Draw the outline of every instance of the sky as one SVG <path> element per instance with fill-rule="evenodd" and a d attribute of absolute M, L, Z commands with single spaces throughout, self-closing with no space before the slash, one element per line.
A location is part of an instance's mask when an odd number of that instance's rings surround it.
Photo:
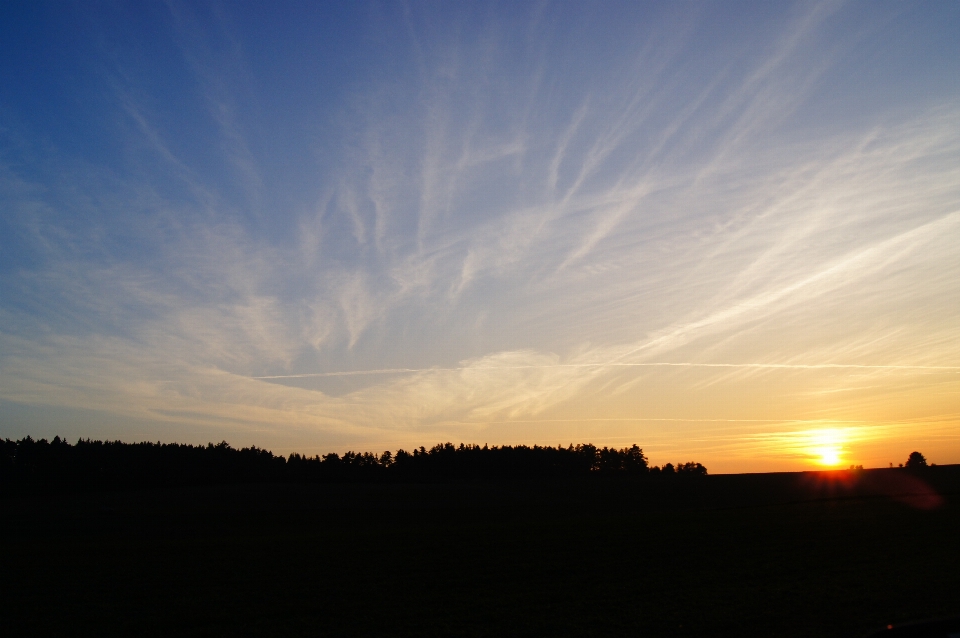
<path fill-rule="evenodd" d="M 915 448 L 938 464 L 960 463 L 960 4 L 949 2 L 536 2 L 223 2 L 36 2 L 5 2 L 0 9 L 0 435 L 256 445 L 281 454 L 395 450 L 439 443 L 641 446 L 653 464 L 698 461 L 715 473 L 897 465 Z"/>

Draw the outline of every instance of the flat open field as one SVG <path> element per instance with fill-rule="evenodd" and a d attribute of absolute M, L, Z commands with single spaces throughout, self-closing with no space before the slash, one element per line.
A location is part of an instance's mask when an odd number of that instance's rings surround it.
<path fill-rule="evenodd" d="M 896 469 L 857 473 L 712 476 L 689 480 L 600 480 L 422 485 L 250 485 L 147 491 L 4 495 L 0 568 L 4 634 L 208 636 L 214 635 L 607 636 L 861 636 L 886 623 L 960 613 L 960 466 L 947 466 L 916 475 L 939 496 L 913 483 L 898 488 Z"/>

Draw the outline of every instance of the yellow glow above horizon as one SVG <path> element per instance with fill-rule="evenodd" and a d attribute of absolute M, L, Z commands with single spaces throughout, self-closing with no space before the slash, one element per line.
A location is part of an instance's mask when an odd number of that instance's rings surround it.
<path fill-rule="evenodd" d="M 817 464 L 825 466 L 835 466 L 840 464 L 843 451 L 843 444 L 846 439 L 842 430 L 836 429 L 827 429 L 812 433 L 812 444 L 809 449 L 809 453 L 814 459 Z"/>
<path fill-rule="evenodd" d="M 817 452 L 820 456 L 818 463 L 827 466 L 834 466 L 840 463 L 840 449 L 829 447 L 818 449 Z"/>

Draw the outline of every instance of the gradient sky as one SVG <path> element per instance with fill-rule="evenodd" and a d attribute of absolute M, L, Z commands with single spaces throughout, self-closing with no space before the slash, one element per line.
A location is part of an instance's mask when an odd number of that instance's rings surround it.
<path fill-rule="evenodd" d="M 919 448 L 931 462 L 960 464 L 960 2 L 477 3 L 5 2 L 0 9 L 0 435 L 253 444 L 281 453 L 392 449 L 439 443 L 641 445 L 655 464 L 695 459 L 715 472 L 805 469 L 824 464 L 884 466 Z"/>

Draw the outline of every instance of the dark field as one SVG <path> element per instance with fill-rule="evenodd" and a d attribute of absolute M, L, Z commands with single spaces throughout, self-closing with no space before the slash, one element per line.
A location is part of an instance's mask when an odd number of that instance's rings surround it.
<path fill-rule="evenodd" d="M 887 623 L 960 613 L 960 466 L 946 466 L 915 475 L 943 497 L 938 500 L 901 470 L 828 473 L 711 476 L 679 480 L 628 479 L 421 485 L 259 485 L 117 492 L 5 494 L 2 499 L 2 631 L 4 635 L 146 635 L 169 636 L 253 635 L 600 636 L 861 636 Z"/>

